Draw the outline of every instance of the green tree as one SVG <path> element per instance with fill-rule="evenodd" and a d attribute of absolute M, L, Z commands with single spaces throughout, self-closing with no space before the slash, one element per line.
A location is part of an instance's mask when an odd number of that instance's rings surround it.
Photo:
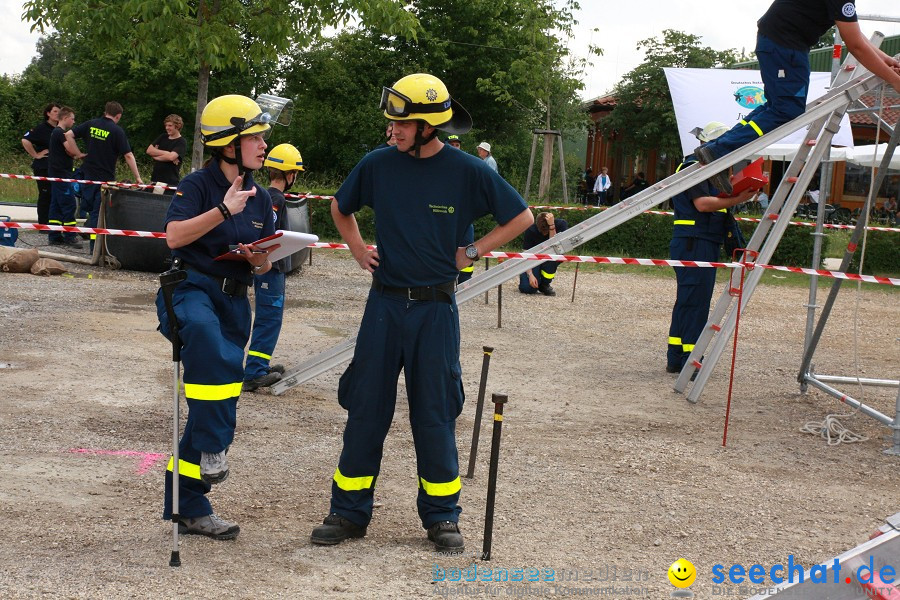
<path fill-rule="evenodd" d="M 206 104 L 210 77 L 213 72 L 248 71 L 247 65 L 278 60 L 282 53 L 307 46 L 327 27 L 344 25 L 355 15 L 365 24 L 393 35 L 414 37 L 419 29 L 416 20 L 401 0 L 119 0 L 29 0 L 23 4 L 23 18 L 33 23 L 32 29 L 43 31 L 50 27 L 79 38 L 100 56 L 107 50 L 118 51 L 124 48 L 135 69 L 150 58 L 178 61 L 197 76 L 196 122 Z M 198 167 L 202 156 L 199 133 L 195 131 L 193 165 Z"/>
<path fill-rule="evenodd" d="M 377 107 L 382 87 L 411 72 L 430 72 L 443 79 L 453 96 L 471 113 L 476 127 L 463 141 L 463 148 L 471 152 L 482 138 L 493 142 L 505 176 L 524 173 L 530 151 L 532 127 L 546 127 L 548 116 L 554 129 L 585 128 L 587 120 L 577 98 L 585 62 L 573 59 L 564 44 L 571 35 L 577 3 L 524 0 L 417 0 L 408 7 L 423 27 L 416 39 L 389 37 L 370 27 L 347 32 L 285 60 L 285 94 L 296 99 L 301 125 L 288 133 L 300 148 L 313 173 L 327 170 L 339 176 L 347 172 L 362 154 L 383 141 L 384 119 Z"/>
<path fill-rule="evenodd" d="M 719 51 L 700 45 L 700 38 L 694 35 L 672 30 L 663 30 L 662 39 L 655 37 L 637 43 L 637 49 L 644 49 L 645 61 L 624 76 L 613 92 L 616 98 L 616 106 L 607 118 L 600 121 L 599 128 L 607 135 L 616 135 L 627 153 L 642 148 L 656 148 L 671 156 L 680 156 L 681 149 L 673 106 L 663 67 L 686 68 L 707 68 L 728 66 L 738 61 L 739 56 L 734 49 Z"/>

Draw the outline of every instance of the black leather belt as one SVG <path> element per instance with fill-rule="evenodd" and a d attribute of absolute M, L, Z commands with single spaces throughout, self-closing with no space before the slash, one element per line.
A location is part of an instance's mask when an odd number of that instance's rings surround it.
<path fill-rule="evenodd" d="M 433 286 L 409 287 L 395 287 L 383 285 L 378 279 L 373 277 L 372 288 L 380 293 L 402 297 L 412 301 L 434 301 L 448 303 L 452 303 L 453 299 L 455 295 L 456 285 L 455 281 L 453 281 Z"/>
<path fill-rule="evenodd" d="M 173 267 L 178 268 L 183 268 L 197 272 L 217 282 L 219 289 L 227 295 L 234 297 L 246 297 L 248 292 L 248 285 L 236 279 L 230 278 L 224 278 L 212 275 L 199 270 L 188 264 L 176 257 L 173 261 Z"/>

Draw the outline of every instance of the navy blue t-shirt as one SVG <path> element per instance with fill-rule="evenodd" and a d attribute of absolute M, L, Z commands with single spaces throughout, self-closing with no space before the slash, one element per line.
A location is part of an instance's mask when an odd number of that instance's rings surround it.
<path fill-rule="evenodd" d="M 61 127 L 55 127 L 51 134 L 48 147 L 49 151 L 48 156 L 48 176 L 70 178 L 73 172 L 73 159 L 67 152 L 64 147 L 65 137 L 65 133 Z"/>
<path fill-rule="evenodd" d="M 49 147 L 50 137 L 55 127 L 45 120 L 24 134 L 23 139 L 27 139 L 32 145 L 35 151 L 39 153 Z M 33 170 L 42 170 L 48 168 L 48 157 L 34 158 L 31 165 Z"/>
<path fill-rule="evenodd" d="M 86 141 L 85 151 L 87 155 L 83 162 L 82 167 L 86 179 L 101 181 L 115 181 L 115 169 L 118 158 L 131 151 L 130 145 L 122 128 L 109 118 L 102 116 L 82 123 L 71 128 L 76 139 L 82 139 Z"/>
<path fill-rule="evenodd" d="M 807 52 L 836 21 L 854 22 L 858 20 L 856 12 L 855 0 L 775 0 L 757 24 L 759 33 L 784 47 Z"/>
<path fill-rule="evenodd" d="M 674 209 L 674 217 L 673 238 L 688 237 L 698 238 L 721 244 L 725 242 L 727 215 L 726 211 L 703 212 L 698 210 L 693 201 L 698 198 L 708 196 L 716 197 L 719 193 L 717 189 L 710 184 L 708 179 L 672 197 L 672 202 Z M 681 164 L 685 167 L 691 164 L 697 160 L 691 155 Z"/>
<path fill-rule="evenodd" d="M 232 216 L 192 243 L 172 251 L 173 256 L 178 257 L 192 267 L 207 274 L 220 277 L 235 278 L 247 284 L 252 284 L 251 268 L 245 260 L 236 261 L 226 260 L 215 262 L 214 258 L 228 251 L 230 246 L 240 243 L 249 244 L 275 233 L 275 218 L 269 193 L 253 181 L 248 173 L 249 180 L 256 190 L 256 195 L 250 197 L 243 211 Z M 209 166 L 188 175 L 181 181 L 169 207 L 166 217 L 166 225 L 173 221 L 184 221 L 213 209 L 221 203 L 231 184 L 222 172 L 217 160 L 213 160 Z"/>
<path fill-rule="evenodd" d="M 545 236 L 539 232 L 536 222 L 523 232 L 523 240 L 522 249 L 528 250 L 548 240 L 550 236 Z M 554 218 L 554 225 L 556 234 L 562 233 L 568 229 L 568 224 L 566 220 Z"/>
<path fill-rule="evenodd" d="M 289 220 L 284 192 L 274 186 L 267 189 L 271 198 L 273 210 L 275 214 L 275 230 L 290 230 Z M 291 255 L 273 263 L 273 268 L 283 273 L 287 273 L 291 268 Z"/>
<path fill-rule="evenodd" d="M 440 284 L 457 280 L 456 252 L 469 224 L 490 213 L 499 224 L 505 224 L 526 209 L 525 201 L 507 182 L 478 158 L 446 146 L 433 157 L 417 159 L 392 147 L 370 152 L 358 163 L 336 194 L 339 211 L 347 216 L 368 205 L 375 213 L 376 240 L 380 262 L 374 275 L 385 285 L 399 287 L 414 287 Z"/>

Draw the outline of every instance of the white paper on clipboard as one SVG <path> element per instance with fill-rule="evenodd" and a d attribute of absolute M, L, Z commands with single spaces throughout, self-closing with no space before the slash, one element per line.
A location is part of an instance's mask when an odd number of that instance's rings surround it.
<path fill-rule="evenodd" d="M 280 247 L 271 252 L 268 257 L 271 263 L 296 253 L 310 244 L 318 242 L 318 237 L 313 234 L 290 231 L 278 230 L 275 235 L 265 240 L 261 240 L 251 245 L 253 248 L 266 249 L 276 245 L 280 245 Z"/>

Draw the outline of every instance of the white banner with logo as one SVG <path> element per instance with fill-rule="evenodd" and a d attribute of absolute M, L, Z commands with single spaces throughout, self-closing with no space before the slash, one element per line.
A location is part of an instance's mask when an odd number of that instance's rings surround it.
<path fill-rule="evenodd" d="M 762 79 L 758 70 L 743 70 L 676 68 L 664 68 L 673 102 L 683 154 L 688 155 L 700 144 L 690 132 L 696 127 L 702 128 L 711 121 L 719 121 L 731 127 L 765 101 Z M 812 102 L 825 94 L 830 81 L 830 73 L 812 72 L 807 102 Z M 834 138 L 831 145 L 853 147 L 849 117 L 845 114 L 841 122 L 841 128 Z M 781 144 L 801 144 L 805 138 L 806 128 L 773 142 Z"/>

